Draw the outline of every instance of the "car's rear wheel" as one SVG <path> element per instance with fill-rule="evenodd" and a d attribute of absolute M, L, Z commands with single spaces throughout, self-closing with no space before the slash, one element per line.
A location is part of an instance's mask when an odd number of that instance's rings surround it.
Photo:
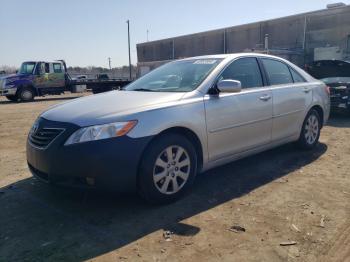
<path fill-rule="evenodd" d="M 18 100 L 18 97 L 15 95 L 9 95 L 5 97 L 10 101 L 15 102 Z"/>
<path fill-rule="evenodd" d="M 155 139 L 150 146 L 146 149 L 140 168 L 139 173 L 138 186 L 140 195 L 147 201 L 151 203 L 158 204 L 168 203 L 179 199 L 193 183 L 196 174 L 197 166 L 197 157 L 195 148 L 187 138 L 181 135 L 173 134 L 167 134 Z"/>
<path fill-rule="evenodd" d="M 300 136 L 298 141 L 298 145 L 303 149 L 310 149 L 314 148 L 317 144 L 319 140 L 320 135 L 321 123 L 319 113 L 315 110 L 313 109 L 309 111 L 309 112 L 304 120 Z"/>

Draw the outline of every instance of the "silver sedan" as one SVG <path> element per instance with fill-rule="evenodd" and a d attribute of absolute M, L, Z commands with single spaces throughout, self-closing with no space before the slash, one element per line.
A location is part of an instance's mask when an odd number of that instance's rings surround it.
<path fill-rule="evenodd" d="M 198 173 L 243 157 L 257 153 L 286 143 L 295 142 L 303 149 L 312 149 L 317 145 L 322 127 L 328 119 L 330 106 L 328 86 L 315 79 L 293 64 L 283 59 L 267 55 L 241 53 L 236 54 L 195 57 L 172 62 L 158 68 L 130 84 L 123 90 L 110 92 L 78 99 L 55 106 L 40 115 L 29 133 L 27 145 L 27 157 L 29 169 L 35 176 L 44 181 L 60 185 L 109 188 L 120 191 L 136 191 L 147 200 L 154 203 L 166 203 L 178 199 L 191 187 Z"/>

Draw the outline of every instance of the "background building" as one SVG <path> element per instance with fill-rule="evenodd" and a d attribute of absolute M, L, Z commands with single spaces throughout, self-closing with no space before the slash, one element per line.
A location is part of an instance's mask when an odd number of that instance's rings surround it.
<path fill-rule="evenodd" d="M 350 59 L 350 6 L 343 4 L 335 4 L 327 6 L 327 9 L 270 20 L 258 22 L 215 30 L 161 40 L 143 43 L 137 45 L 138 66 L 138 74 L 142 75 L 156 67 L 168 61 L 176 59 L 194 56 L 212 54 L 231 53 L 247 51 L 259 52 L 273 54 L 287 59 L 300 66 L 312 61 L 326 59 Z"/>

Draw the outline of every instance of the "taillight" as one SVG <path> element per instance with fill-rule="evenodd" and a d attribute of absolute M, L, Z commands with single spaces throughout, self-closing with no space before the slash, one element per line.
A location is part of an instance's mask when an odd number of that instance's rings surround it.
<path fill-rule="evenodd" d="M 328 95 L 330 96 L 330 87 L 328 86 L 326 86 L 325 89 Z"/>

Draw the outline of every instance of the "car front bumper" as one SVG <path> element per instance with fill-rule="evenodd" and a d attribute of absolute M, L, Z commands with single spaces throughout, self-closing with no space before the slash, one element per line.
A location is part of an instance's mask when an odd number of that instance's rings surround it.
<path fill-rule="evenodd" d="M 18 88 L 10 88 L 8 89 L 0 89 L 0 96 L 3 96 L 16 95 L 17 89 Z"/>
<path fill-rule="evenodd" d="M 33 175 L 43 181 L 57 185 L 79 187 L 84 187 L 101 188 L 121 192 L 129 192 L 136 191 L 138 167 L 140 161 L 144 150 L 152 137 L 147 137 L 134 139 L 127 136 L 116 138 L 89 142 L 65 146 L 64 143 L 72 133 L 76 131 L 79 127 L 71 124 L 49 121 L 41 118 L 39 125 L 44 125 L 47 127 L 56 127 L 65 129 L 46 149 L 39 148 L 32 144 L 28 138 L 27 143 L 27 160 L 29 168 Z"/>

